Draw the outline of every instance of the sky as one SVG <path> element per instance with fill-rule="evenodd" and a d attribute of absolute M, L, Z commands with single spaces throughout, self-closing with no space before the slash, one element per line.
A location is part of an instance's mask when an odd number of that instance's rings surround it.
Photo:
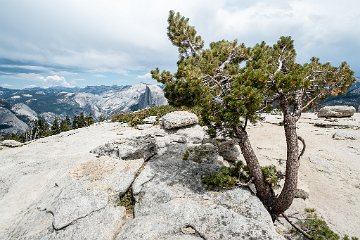
<path fill-rule="evenodd" d="M 237 39 L 250 47 L 262 40 L 273 45 L 281 35 L 290 36 L 294 39 L 298 63 L 304 63 L 314 56 L 319 57 L 322 62 L 330 62 L 336 66 L 343 61 L 347 61 L 358 77 L 360 73 L 360 1 L 356 0 L 281 0 L 161 0 L 0 0 L 0 87 L 12 88 L 49 87 L 55 86 L 72 87 L 83 87 L 89 85 L 130 85 L 142 82 L 152 84 L 156 83 L 150 76 L 149 71 L 157 67 L 174 71 L 178 57 L 177 49 L 171 44 L 166 35 L 167 19 L 169 10 L 174 10 L 189 18 L 190 22 L 205 41 L 206 46 L 211 42 L 224 39 L 231 40 Z"/>

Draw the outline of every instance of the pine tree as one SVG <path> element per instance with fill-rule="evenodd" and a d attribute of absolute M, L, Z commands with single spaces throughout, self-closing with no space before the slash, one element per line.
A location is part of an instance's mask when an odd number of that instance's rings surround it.
<path fill-rule="evenodd" d="M 105 120 L 105 118 L 102 114 L 99 118 L 99 122 L 104 122 Z"/>
<path fill-rule="evenodd" d="M 89 115 L 85 117 L 86 126 L 89 126 L 95 123 L 96 122 L 92 116 L 91 112 Z"/>
<path fill-rule="evenodd" d="M 63 132 L 71 130 L 71 124 L 70 126 L 71 122 L 69 125 L 70 120 L 68 116 L 66 116 L 66 118 L 61 121 L 60 126 L 60 132 Z"/>
<path fill-rule="evenodd" d="M 39 120 L 38 118 L 38 123 L 37 123 L 39 130 L 39 137 L 46 137 L 51 135 L 50 127 L 46 120 L 41 118 Z"/>
<path fill-rule="evenodd" d="M 76 129 L 79 128 L 79 117 L 75 115 L 73 119 L 72 128 L 72 129 Z"/>
<path fill-rule="evenodd" d="M 51 127 L 51 132 L 53 135 L 58 134 L 61 132 L 60 129 L 59 122 L 57 117 L 56 116 Z"/>
<path fill-rule="evenodd" d="M 271 214 L 274 219 L 290 207 L 294 198 L 297 187 L 298 172 L 301 156 L 305 149 L 305 141 L 297 133 L 297 124 L 302 112 L 315 105 L 320 100 L 332 95 L 343 94 L 351 84 L 355 82 L 354 74 L 346 62 L 341 63 L 339 67 L 335 67 L 328 63 L 320 63 L 319 59 L 314 57 L 307 63 L 303 64 L 295 63 L 296 53 L 292 37 L 280 37 L 277 43 L 271 46 L 263 42 L 257 44 L 253 47 L 246 47 L 245 44 L 226 40 L 210 43 L 210 47 L 204 50 L 202 38 L 196 34 L 195 28 L 188 24 L 188 19 L 170 10 L 168 21 L 168 36 L 173 45 L 178 48 L 179 56 L 176 72 L 155 70 L 151 71 L 152 77 L 165 85 L 165 94 L 171 105 L 199 106 L 202 110 L 202 121 L 209 126 L 209 133 L 213 135 L 217 132 L 221 132 L 237 140 L 241 150 L 254 181 L 257 195 Z M 267 183 L 256 155 L 251 145 L 247 130 L 248 122 L 255 123 L 261 119 L 260 112 L 269 111 L 277 105 L 283 113 L 284 130 L 287 146 L 287 154 L 285 183 L 279 196 L 275 195 L 269 183 Z M 299 151 L 299 141 L 304 145 L 302 151 Z"/>
<path fill-rule="evenodd" d="M 78 119 L 79 121 L 78 126 L 79 124 L 79 128 L 85 127 L 86 125 L 86 120 L 83 112 L 81 112 Z"/>
<path fill-rule="evenodd" d="M 65 121 L 66 121 L 67 126 L 69 126 L 69 130 L 70 130 L 72 125 L 71 122 L 69 115 L 66 115 Z"/>

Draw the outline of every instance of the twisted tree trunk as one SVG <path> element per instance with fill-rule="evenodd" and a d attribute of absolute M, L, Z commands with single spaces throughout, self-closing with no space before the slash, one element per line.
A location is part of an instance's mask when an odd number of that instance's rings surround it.
<path fill-rule="evenodd" d="M 274 196 L 273 190 L 271 189 L 270 185 L 265 182 L 258 159 L 250 143 L 247 132 L 243 128 L 236 127 L 234 129 L 236 136 L 238 139 L 240 148 L 251 174 L 254 179 L 254 183 L 256 188 L 256 194 L 266 207 L 270 210 Z"/>
<path fill-rule="evenodd" d="M 304 143 L 303 139 L 297 135 L 296 129 L 297 117 L 292 115 L 290 111 L 290 106 L 285 96 L 282 96 L 280 100 L 284 118 L 284 127 L 287 146 L 287 155 L 285 179 L 285 184 L 279 196 L 275 198 L 275 195 L 269 184 L 266 182 L 262 173 L 260 164 L 254 151 L 250 143 L 246 130 L 240 127 L 235 127 L 234 130 L 235 134 L 239 141 L 240 148 L 254 181 L 257 193 L 256 194 L 268 210 L 274 220 L 281 214 L 285 212 L 291 205 L 293 201 L 297 187 L 298 177 L 298 173 L 300 162 L 300 157 L 303 153 L 305 149 L 305 145 L 300 155 L 299 152 L 299 138 Z"/>
<path fill-rule="evenodd" d="M 297 187 L 299 164 L 300 162 L 299 155 L 298 138 L 296 130 L 296 124 L 297 118 L 291 115 L 289 108 L 289 104 L 284 96 L 281 100 L 281 107 L 283 111 L 284 117 L 284 127 L 287 146 L 287 159 L 286 164 L 285 183 L 283 188 L 280 194 L 274 202 L 271 208 L 270 212 L 274 218 L 286 211 L 291 205 L 293 201 Z"/>

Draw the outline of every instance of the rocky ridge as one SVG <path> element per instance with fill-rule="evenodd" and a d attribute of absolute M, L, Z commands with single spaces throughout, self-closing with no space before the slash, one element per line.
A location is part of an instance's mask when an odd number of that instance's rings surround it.
<path fill-rule="evenodd" d="M 208 192 L 201 182 L 201 176 L 217 169 L 222 165 L 223 159 L 219 154 L 216 146 L 206 142 L 207 137 L 203 127 L 196 125 L 170 130 L 166 130 L 157 125 L 150 124 L 142 130 L 131 128 L 119 123 L 103 123 L 83 129 L 74 130 L 38 140 L 17 148 L 1 149 L 0 160 L 0 239 L 7 239 L 231 239 L 283 239 L 275 230 L 269 215 L 259 200 L 247 189 L 239 188 L 221 192 Z M 210 150 L 195 161 L 182 159 L 188 147 L 203 147 Z M 119 197 L 131 191 L 135 200 L 133 212 L 118 204 Z M 76 141 L 82 139 L 81 145 Z"/>
<path fill-rule="evenodd" d="M 163 105 L 167 104 L 162 88 L 156 85 L 138 84 L 133 86 L 97 86 L 82 88 L 60 88 L 38 89 L 40 88 L 17 90 L 0 88 L 0 123 L 4 125 L 0 129 L 0 134 L 15 133 L 24 133 L 24 124 L 29 124 L 30 122 L 39 118 L 43 118 L 51 125 L 55 117 L 64 118 L 67 114 L 71 117 L 78 115 L 83 111 L 85 115 L 90 114 L 97 119 L 101 116 L 108 117 L 115 113 L 135 111 L 149 107 Z M 9 119 L 13 119 L 10 123 L 1 120 L 4 118 Z"/>
<path fill-rule="evenodd" d="M 28 127 L 26 123 L 20 120 L 16 115 L 6 108 L 0 107 L 0 135 L 3 134 L 9 134 L 14 133 L 16 134 L 25 132 Z"/>
<path fill-rule="evenodd" d="M 233 141 L 208 139 L 203 127 L 196 124 L 168 130 L 153 124 L 153 118 L 135 129 L 119 123 L 104 123 L 63 133 L 29 143 L 20 147 L 2 149 L 0 155 L 0 239 L 284 239 L 278 232 L 284 234 L 283 225 L 277 223 L 276 230 L 269 215 L 259 200 L 249 189 L 239 188 L 218 192 L 208 191 L 201 182 L 201 177 L 216 170 L 229 161 L 237 161 L 242 158 Z M 360 153 L 359 141 L 347 135 L 357 136 L 360 117 L 356 112 L 351 119 L 319 119 L 313 114 L 304 114 L 299 124 L 299 134 L 305 138 L 308 146 L 301 162 L 299 182 L 304 198 L 295 200 L 288 213 L 292 216 L 306 207 L 314 207 L 337 232 L 360 236 L 358 215 L 360 214 L 359 183 L 360 164 L 357 160 Z M 262 165 L 274 164 L 284 171 L 285 151 L 286 147 L 280 123 L 282 119 L 280 115 L 265 115 L 265 121 L 255 126 L 249 126 L 249 135 Z M 134 199 L 133 209 L 119 205 L 120 197 L 131 192 Z M 185 151 L 198 149 L 200 153 L 184 158 Z M 318 122 L 330 123 L 326 128 L 316 126 Z M 336 125 L 340 121 L 345 123 L 341 129 Z M 180 123 L 170 123 L 175 126 Z"/>

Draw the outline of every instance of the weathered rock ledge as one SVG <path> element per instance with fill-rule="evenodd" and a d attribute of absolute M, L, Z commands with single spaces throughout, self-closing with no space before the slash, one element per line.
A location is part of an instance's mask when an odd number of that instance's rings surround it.
<path fill-rule="evenodd" d="M 142 130 L 131 128 L 123 124 L 105 123 L 80 130 L 75 130 L 39 140 L 20 147 L 0 150 L 0 239 L 161 239 L 284 239 L 275 230 L 269 215 L 259 200 L 248 190 L 240 188 L 221 192 L 207 191 L 201 182 L 202 176 L 219 168 L 223 158 L 235 159 L 230 153 L 226 154 L 226 149 L 234 149 L 231 145 L 215 145 L 206 140 L 206 135 L 202 127 L 197 125 L 171 130 L 165 130 L 156 125 L 147 127 Z M 197 161 L 183 160 L 185 150 L 205 144 L 210 150 Z M 125 208 L 116 204 L 119 197 L 129 190 L 132 191 L 135 201 L 133 216 L 129 215 Z"/>

